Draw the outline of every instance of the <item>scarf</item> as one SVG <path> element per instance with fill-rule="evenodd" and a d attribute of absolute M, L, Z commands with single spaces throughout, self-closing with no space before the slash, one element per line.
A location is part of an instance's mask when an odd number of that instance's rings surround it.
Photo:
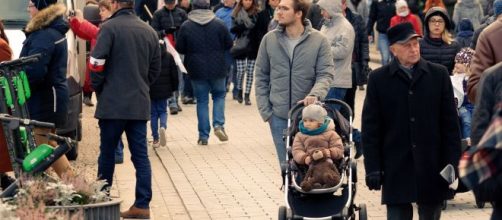
<path fill-rule="evenodd" d="M 303 121 L 300 121 L 299 125 L 299 129 L 301 133 L 312 136 L 317 135 L 324 133 L 328 126 L 330 122 L 330 118 L 328 117 L 326 117 L 323 123 L 320 127 L 316 129 L 310 130 L 304 127 Z"/>
<path fill-rule="evenodd" d="M 235 18 L 236 23 L 240 24 L 244 24 L 245 25 L 247 29 L 251 29 L 255 26 L 255 22 L 250 18 L 248 13 L 247 12 L 244 8 L 241 8 L 241 9 L 237 14 Z"/>

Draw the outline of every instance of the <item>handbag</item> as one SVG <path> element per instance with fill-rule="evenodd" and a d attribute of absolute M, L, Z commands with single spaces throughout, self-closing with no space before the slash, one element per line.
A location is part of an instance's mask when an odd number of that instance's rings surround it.
<path fill-rule="evenodd" d="M 248 36 L 249 35 L 245 34 L 236 39 L 233 46 L 230 50 L 230 53 L 234 58 L 239 57 L 246 54 L 248 51 L 248 46 L 250 41 Z"/>

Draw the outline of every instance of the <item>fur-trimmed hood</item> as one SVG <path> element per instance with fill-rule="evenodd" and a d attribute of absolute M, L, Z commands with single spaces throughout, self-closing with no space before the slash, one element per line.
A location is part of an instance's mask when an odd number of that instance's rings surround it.
<path fill-rule="evenodd" d="M 64 4 L 54 4 L 40 11 L 30 20 L 25 29 L 25 33 L 29 34 L 30 33 L 37 31 L 50 26 L 62 33 L 66 33 L 69 28 L 68 22 L 62 17 L 66 12 L 66 8 Z"/>

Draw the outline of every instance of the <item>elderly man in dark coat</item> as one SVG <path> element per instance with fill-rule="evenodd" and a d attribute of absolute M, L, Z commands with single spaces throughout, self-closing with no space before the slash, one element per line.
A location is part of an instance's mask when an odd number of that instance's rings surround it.
<path fill-rule="evenodd" d="M 418 37 L 410 23 L 402 23 L 391 28 L 387 31 L 391 47 L 391 51 L 396 58 L 390 63 L 372 72 L 369 79 L 362 117 L 362 137 L 364 152 L 364 161 L 366 172 L 366 183 L 370 190 L 382 190 L 382 203 L 387 205 L 387 211 L 388 219 L 411 220 L 413 215 L 412 203 L 418 203 L 419 219 L 440 219 L 442 201 L 448 198 L 449 190 L 448 183 L 441 177 L 440 172 L 449 164 L 456 168 L 461 154 L 459 126 L 454 100 L 452 86 L 447 69 L 443 66 L 432 63 L 420 58 Z"/>

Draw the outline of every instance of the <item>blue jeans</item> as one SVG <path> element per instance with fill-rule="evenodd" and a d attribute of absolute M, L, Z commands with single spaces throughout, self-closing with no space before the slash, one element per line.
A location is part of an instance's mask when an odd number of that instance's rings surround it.
<path fill-rule="evenodd" d="M 160 127 L 164 128 L 165 130 L 167 127 L 167 110 L 168 100 L 166 99 L 160 99 L 158 100 L 151 100 L 151 121 L 150 126 L 151 124 L 152 135 L 154 140 L 159 140 L 158 126 L 160 120 Z"/>
<path fill-rule="evenodd" d="M 183 96 L 193 98 L 194 96 L 194 94 L 193 89 L 191 84 L 191 80 L 188 74 L 183 74 L 183 86 L 184 84 L 183 92 Z"/>
<path fill-rule="evenodd" d="M 379 33 L 378 38 L 378 48 L 380 52 L 381 56 L 381 64 L 384 65 L 390 63 L 392 57 L 390 51 L 389 47 L 389 43 L 388 36 L 384 33 Z"/>
<path fill-rule="evenodd" d="M 123 153 L 124 145 L 122 139 L 120 138 L 118 143 L 118 147 L 115 150 L 115 160 L 123 160 Z"/>
<path fill-rule="evenodd" d="M 461 124 L 462 137 L 463 139 L 470 138 L 471 130 L 471 122 L 472 118 L 473 106 L 463 106 L 458 110 L 459 112 L 459 116 Z"/>
<path fill-rule="evenodd" d="M 224 114 L 225 104 L 226 87 L 225 85 L 226 77 L 217 79 L 201 80 L 196 80 L 192 79 L 191 81 L 194 93 L 197 100 L 197 113 L 198 123 L 199 139 L 208 140 L 210 131 L 209 110 L 209 94 L 210 92 L 213 100 L 213 127 L 224 127 L 225 118 Z"/>
<path fill-rule="evenodd" d="M 284 137 L 285 137 L 284 132 L 287 128 L 287 119 L 283 119 L 278 117 L 274 115 L 273 114 L 269 120 L 268 120 L 274 144 L 276 148 L 277 155 L 279 160 L 279 164 L 281 164 L 286 161 L 286 143 Z"/>
<path fill-rule="evenodd" d="M 326 99 L 337 99 L 343 101 L 346 93 L 348 89 L 345 88 L 341 88 L 331 87 L 328 92 L 328 93 L 325 98 Z M 340 105 L 336 104 L 328 104 L 332 110 L 333 109 L 340 110 Z"/>
<path fill-rule="evenodd" d="M 98 123 L 100 128 L 100 136 L 101 140 L 100 151 L 100 155 L 98 161 L 98 178 L 106 180 L 107 182 L 106 188 L 111 188 L 113 181 L 113 177 L 115 166 L 114 160 L 115 154 L 115 150 L 123 132 L 125 132 L 127 137 L 131 154 L 131 159 L 136 170 L 136 182 L 135 201 L 134 206 L 144 209 L 148 208 L 152 197 L 151 178 L 151 167 L 148 155 L 146 135 L 147 131 L 146 125 L 147 121 L 145 120 L 130 120 L 100 119 Z"/>

